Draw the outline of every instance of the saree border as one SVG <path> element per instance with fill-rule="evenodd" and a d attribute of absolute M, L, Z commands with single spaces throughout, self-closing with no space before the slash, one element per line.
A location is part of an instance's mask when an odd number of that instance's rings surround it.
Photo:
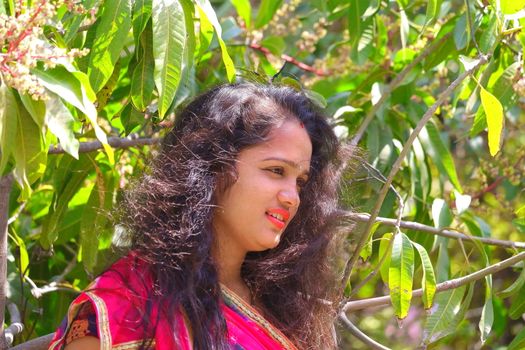
<path fill-rule="evenodd" d="M 99 337 L 101 344 L 101 349 L 112 349 L 112 340 L 111 333 L 109 327 L 109 319 L 106 305 L 103 299 L 98 296 L 94 293 L 90 291 L 86 291 L 85 293 L 91 300 L 96 308 Z"/>
<path fill-rule="evenodd" d="M 221 290 L 225 298 L 232 303 L 242 312 L 263 329 L 269 336 L 280 344 L 286 349 L 294 350 L 298 350 L 296 346 L 278 329 L 274 326 L 260 314 L 261 313 L 247 303 L 233 292 L 225 286 L 221 284 Z"/>

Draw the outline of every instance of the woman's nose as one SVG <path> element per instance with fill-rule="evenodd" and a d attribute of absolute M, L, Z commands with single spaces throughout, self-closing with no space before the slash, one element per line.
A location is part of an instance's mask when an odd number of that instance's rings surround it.
<path fill-rule="evenodd" d="M 293 186 L 287 186 L 286 188 L 282 188 L 279 192 L 278 195 L 278 199 L 282 205 L 286 207 L 287 208 L 291 208 L 298 207 L 300 202 L 300 199 L 298 190 L 296 184 L 293 184 Z"/>

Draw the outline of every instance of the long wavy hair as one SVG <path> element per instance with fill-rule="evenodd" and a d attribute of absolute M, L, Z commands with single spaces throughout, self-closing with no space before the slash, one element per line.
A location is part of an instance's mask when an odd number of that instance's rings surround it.
<path fill-rule="evenodd" d="M 195 350 L 229 349 L 226 323 L 220 308 L 221 295 L 216 265 L 212 256 L 214 237 L 212 222 L 217 193 L 224 191 L 236 181 L 236 158 L 243 149 L 264 142 L 271 130 L 288 118 L 296 118 L 303 124 L 311 140 L 313 148 L 309 180 L 300 194 L 301 202 L 297 213 L 286 229 L 278 246 L 271 250 L 249 253 L 242 267 L 242 276 L 256 299 L 261 302 L 266 317 L 273 323 L 301 349 L 334 348 L 335 344 L 332 330 L 337 302 L 335 278 L 330 261 L 331 248 L 339 218 L 337 187 L 343 159 L 343 152 L 331 127 L 315 105 L 302 93 L 288 87 L 250 83 L 217 86 L 197 97 L 178 114 L 176 124 L 165 138 L 148 171 L 127 194 L 123 204 L 126 214 L 124 224 L 132 236 L 132 250 L 146 262 L 154 281 L 149 297 L 151 303 L 162 305 L 167 317 L 173 318 L 177 309 L 183 309 L 190 324 Z"/>

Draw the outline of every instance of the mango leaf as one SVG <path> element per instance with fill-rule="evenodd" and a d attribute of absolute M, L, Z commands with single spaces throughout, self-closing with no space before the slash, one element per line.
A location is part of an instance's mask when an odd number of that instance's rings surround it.
<path fill-rule="evenodd" d="M 509 345 L 508 344 L 507 350 L 521 350 L 525 349 L 525 328 L 522 328 L 522 329 L 516 336 Z"/>
<path fill-rule="evenodd" d="M 226 44 L 222 38 L 222 29 L 215 12 L 210 3 L 209 0 L 196 0 L 197 6 L 200 16 L 206 16 L 213 26 L 217 34 L 217 38 L 221 49 L 222 58 L 226 69 L 228 81 L 232 83 L 235 78 L 235 69 L 231 58 L 227 50 Z"/>
<path fill-rule="evenodd" d="M 93 162 L 88 154 L 81 154 L 78 160 L 75 160 L 71 157 L 67 156 L 63 157 L 56 171 L 58 176 L 55 177 L 55 193 L 48 214 L 44 220 L 42 227 L 42 231 L 40 235 L 40 243 L 45 250 L 50 249 L 58 234 L 57 229 L 58 225 L 67 209 L 71 199 L 82 186 L 89 172 L 93 167 Z"/>
<path fill-rule="evenodd" d="M 497 293 L 498 296 L 502 298 L 506 298 L 511 296 L 515 294 L 521 289 L 525 282 L 525 268 L 522 266 L 521 272 L 518 278 L 508 287 L 504 290 L 500 292 Z"/>
<path fill-rule="evenodd" d="M 244 20 L 247 29 L 248 28 L 249 29 L 251 25 L 251 5 L 249 0 L 231 0 L 232 3 L 240 17 Z"/>
<path fill-rule="evenodd" d="M 422 342 L 427 345 L 436 341 L 455 331 L 459 323 L 464 317 L 466 311 L 470 305 L 474 289 L 473 283 L 467 287 L 469 288 L 465 297 L 465 293 L 467 286 L 463 286 L 438 293 L 435 298 L 434 303 L 426 319 L 423 334 L 423 338 Z"/>
<path fill-rule="evenodd" d="M 436 280 L 433 267 L 429 256 L 425 248 L 416 242 L 411 242 L 418 252 L 421 260 L 423 271 L 422 282 L 421 282 L 423 293 L 422 298 L 425 309 L 429 309 L 432 305 L 432 304 L 436 290 Z"/>
<path fill-rule="evenodd" d="M 441 138 L 439 131 L 433 122 L 429 122 L 420 132 L 419 139 L 425 150 L 430 156 L 434 163 L 442 174 L 446 175 L 456 190 L 461 193 L 463 192 L 461 185 L 458 178 L 456 168 L 450 151 Z"/>
<path fill-rule="evenodd" d="M 510 318 L 516 320 L 520 318 L 525 312 L 525 286 L 522 286 L 518 293 L 516 298 L 512 303 L 509 310 L 509 314 Z"/>
<path fill-rule="evenodd" d="M 35 69 L 32 71 L 39 79 L 46 88 L 59 96 L 65 101 L 71 104 L 80 110 L 86 116 L 94 130 L 97 138 L 102 144 L 110 162 L 114 164 L 114 153 L 112 148 L 108 144 L 106 135 L 97 122 L 97 111 L 93 103 L 95 95 L 88 82 L 88 78 L 83 72 L 72 72 L 61 66 L 58 66 L 53 69 L 45 70 Z"/>
<path fill-rule="evenodd" d="M 131 89 L 130 95 L 134 106 L 140 111 L 145 111 L 152 99 L 154 87 L 155 87 L 154 74 L 154 63 L 152 41 L 152 32 L 151 25 L 148 25 L 141 35 L 141 40 L 143 47 L 143 54 L 139 62 L 135 68 L 132 76 Z"/>
<path fill-rule="evenodd" d="M 399 233 L 394 236 L 394 240 L 392 248 L 391 258 L 389 270 L 389 281 L 390 295 L 395 314 L 399 319 L 403 319 L 407 316 L 412 296 L 413 277 L 414 269 L 414 253 L 412 245 L 409 238 L 404 233 Z"/>
<path fill-rule="evenodd" d="M 389 269 L 391 258 L 391 249 L 386 250 L 389 248 L 390 242 L 393 236 L 393 233 L 385 233 L 382 237 L 380 241 L 380 245 L 379 250 L 378 259 L 381 259 L 386 253 L 387 255 L 384 262 L 380 268 L 380 274 L 384 284 L 388 286 L 389 284 Z"/>
<path fill-rule="evenodd" d="M 18 106 L 12 90 L 1 81 L 0 90 L 0 152 L 1 150 L 0 159 L 0 175 L 2 175 L 9 159 L 16 145 L 15 142 L 17 135 Z"/>
<path fill-rule="evenodd" d="M 43 128 L 45 121 L 45 112 L 46 114 L 45 102 L 38 100 L 33 100 L 29 95 L 21 94 L 20 98 L 25 108 L 30 114 L 36 124 L 41 128 Z"/>
<path fill-rule="evenodd" d="M 432 209 L 432 216 L 434 223 L 435 228 L 442 228 L 449 227 L 452 222 L 452 215 L 448 206 L 446 202 L 443 199 L 437 198 L 433 200 Z"/>
<path fill-rule="evenodd" d="M 494 320 L 494 311 L 493 306 L 492 295 L 490 294 L 485 300 L 484 307 L 483 305 L 481 317 L 479 323 L 479 327 L 481 334 L 481 344 L 484 344 L 486 342 L 487 338 L 491 331 Z"/>
<path fill-rule="evenodd" d="M 212 24 L 209 20 L 206 15 L 199 15 L 200 26 L 199 45 L 199 50 L 197 56 L 200 59 L 208 49 L 213 39 L 214 29 Z"/>
<path fill-rule="evenodd" d="M 525 0 L 500 0 L 501 12 L 504 14 L 512 14 L 517 12 L 525 8 Z"/>
<path fill-rule="evenodd" d="M 10 228 L 8 234 L 13 241 L 18 248 L 19 270 L 20 275 L 23 279 L 24 277 L 29 274 L 29 256 L 27 250 L 26 245 L 23 239 L 16 232 L 13 228 Z"/>
<path fill-rule="evenodd" d="M 524 233 L 525 233 L 525 218 L 518 218 L 512 220 L 512 223 L 516 228 L 519 232 Z"/>
<path fill-rule="evenodd" d="M 148 23 L 151 17 L 152 9 L 152 0 L 135 0 L 133 4 L 133 16 L 132 23 L 135 47 L 139 47 L 140 42 L 140 38 Z M 137 55 L 140 50 L 136 50 Z"/>
<path fill-rule="evenodd" d="M 89 56 L 89 62 L 87 72 L 92 87 L 96 93 L 104 86 L 112 74 L 116 62 L 126 42 L 126 39 L 131 28 L 131 21 L 132 17 L 130 0 L 103 1 L 100 8 L 99 22 L 96 28 L 96 34 Z"/>
<path fill-rule="evenodd" d="M 469 207 L 472 199 L 470 195 L 463 195 L 455 190 L 454 191 L 455 201 L 456 207 L 458 214 L 460 214 L 467 210 Z"/>
<path fill-rule="evenodd" d="M 92 272 L 97 263 L 97 257 L 99 245 L 98 235 L 104 230 L 108 220 L 108 216 L 113 203 L 113 193 L 115 185 L 115 179 L 113 171 L 110 168 L 102 170 L 98 169 L 97 174 L 96 183 L 92 190 L 83 212 L 80 224 L 80 242 L 82 254 L 81 258 L 84 266 L 88 271 Z"/>
<path fill-rule="evenodd" d="M 457 50 L 459 51 L 465 48 L 470 40 L 470 29 L 468 25 L 467 14 L 466 12 L 462 15 L 461 15 L 456 23 L 454 30 L 454 42 Z"/>
<path fill-rule="evenodd" d="M 255 28 L 258 29 L 269 23 L 272 18 L 277 10 L 282 4 L 282 0 L 262 0 L 260 5 L 258 11 L 255 23 Z"/>
<path fill-rule="evenodd" d="M 425 22 L 427 25 L 433 22 L 438 18 L 442 2 L 442 0 L 429 0 L 427 3 L 426 15 L 426 19 Z"/>
<path fill-rule="evenodd" d="M 483 108 L 485 112 L 487 122 L 488 132 L 488 141 L 490 154 L 493 156 L 497 154 L 500 148 L 501 140 L 501 136 L 504 124 L 504 119 L 503 108 L 499 100 L 480 85 L 480 95 Z"/>
<path fill-rule="evenodd" d="M 164 117 L 174 99 L 181 77 L 183 65 L 185 46 L 185 39 L 187 34 L 184 14 L 183 9 L 178 0 L 153 0 L 152 16 L 153 22 L 153 55 L 155 60 L 154 79 L 159 95 L 158 104 L 159 116 Z"/>
<path fill-rule="evenodd" d="M 360 252 L 360 257 L 364 260 L 362 261 L 367 261 L 370 256 L 372 255 L 373 241 L 373 236 L 375 232 L 380 225 L 380 222 L 375 222 L 370 230 L 370 238 L 367 243 Z"/>
<path fill-rule="evenodd" d="M 15 146 L 13 152 L 15 163 L 14 177 L 22 188 L 22 192 L 20 196 L 20 200 L 27 200 L 32 193 L 31 184 L 33 183 L 43 175 L 46 168 L 47 158 L 47 152 L 46 145 L 40 127 L 36 124 L 25 108 L 19 104 L 18 109 L 18 122 Z"/>
<path fill-rule="evenodd" d="M 80 143 L 75 137 L 74 130 L 73 131 L 75 121 L 73 116 L 58 96 L 52 93 L 48 93 L 49 99 L 45 102 L 46 108 L 45 122 L 49 129 L 58 139 L 63 149 L 69 154 L 78 160 L 78 151 Z"/>

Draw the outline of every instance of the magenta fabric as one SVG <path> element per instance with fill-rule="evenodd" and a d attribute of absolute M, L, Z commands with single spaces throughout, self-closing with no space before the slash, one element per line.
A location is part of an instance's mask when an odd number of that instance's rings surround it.
<path fill-rule="evenodd" d="M 64 344 L 67 328 L 74 318 L 79 307 L 86 302 L 91 303 L 96 313 L 98 334 L 101 344 L 101 349 L 137 349 L 143 341 L 143 334 L 140 330 L 143 311 L 145 307 L 147 292 L 153 282 L 144 267 L 144 263 L 135 254 L 131 253 L 120 260 L 95 280 L 86 291 L 82 292 L 78 298 L 73 301 L 68 312 L 67 323 L 57 330 L 49 348 L 50 350 L 61 349 Z M 221 306 L 228 328 L 228 336 L 232 349 L 239 350 L 275 350 L 296 349 L 294 345 L 259 313 L 226 288 L 222 286 L 224 302 Z M 175 335 L 172 334 L 172 329 L 165 318 L 160 315 L 153 339 L 149 339 L 152 349 L 163 350 L 173 349 L 188 350 L 192 349 L 191 333 L 185 321 L 183 310 L 176 315 Z M 151 319 L 157 319 L 159 310 L 158 305 L 152 305 Z"/>

